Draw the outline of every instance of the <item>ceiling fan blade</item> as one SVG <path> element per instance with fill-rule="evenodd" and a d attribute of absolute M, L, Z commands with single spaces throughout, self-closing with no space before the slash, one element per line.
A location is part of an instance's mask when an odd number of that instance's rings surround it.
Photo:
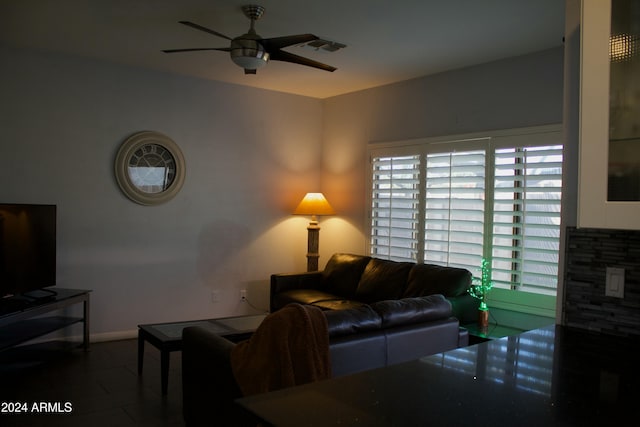
<path fill-rule="evenodd" d="M 244 73 L 245 75 L 250 74 L 256 74 L 257 69 L 244 69 Z"/>
<path fill-rule="evenodd" d="M 163 52 L 168 53 L 184 52 L 199 51 L 213 51 L 211 50 L 220 51 L 224 51 L 228 52 L 232 49 L 228 48 L 188 48 L 184 49 L 170 49 L 162 50 Z"/>
<path fill-rule="evenodd" d="M 202 26 L 189 21 L 179 21 L 179 23 L 193 28 L 202 31 L 209 33 L 228 40 L 232 40 L 233 39 L 223 34 L 218 32 Z"/>
<path fill-rule="evenodd" d="M 337 68 L 315 61 L 308 58 L 302 57 L 285 51 L 277 50 L 270 53 L 270 60 L 274 60 L 288 62 L 312 67 L 331 72 L 335 71 Z"/>
<path fill-rule="evenodd" d="M 294 35 L 271 38 L 266 39 L 262 39 L 261 42 L 265 48 L 269 52 L 274 51 L 282 48 L 294 45 L 306 43 L 320 38 L 312 34 L 301 34 L 299 35 Z"/>

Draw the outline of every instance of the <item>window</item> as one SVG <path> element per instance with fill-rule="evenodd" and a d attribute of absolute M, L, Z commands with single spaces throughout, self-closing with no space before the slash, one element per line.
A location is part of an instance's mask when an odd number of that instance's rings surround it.
<path fill-rule="evenodd" d="M 416 259 L 416 238 L 418 203 L 418 189 L 420 160 L 418 155 L 413 156 L 381 157 L 373 160 L 372 215 L 375 219 L 371 227 L 372 241 L 372 249 L 378 256 L 397 260 Z"/>
<path fill-rule="evenodd" d="M 459 267 L 479 266 L 483 255 L 484 214 L 486 154 L 484 150 L 452 152 L 426 154 L 426 195 L 424 245 L 423 262 Z"/>
<path fill-rule="evenodd" d="M 536 293 L 554 295 L 557 283 L 560 230 L 561 187 L 562 181 L 562 145 L 555 146 L 525 147 L 495 150 L 495 181 L 493 202 L 492 267 L 494 286 L 510 289 L 518 289 Z"/>
<path fill-rule="evenodd" d="M 497 132 L 491 134 L 462 138 L 441 138 L 371 146 L 371 213 L 370 254 L 376 257 L 467 268 L 476 277 L 483 257 L 490 261 L 495 292 L 490 294 L 505 303 L 540 307 L 544 314 L 553 316 L 558 275 L 562 174 L 562 155 L 561 134 L 556 126 L 529 129 Z"/>

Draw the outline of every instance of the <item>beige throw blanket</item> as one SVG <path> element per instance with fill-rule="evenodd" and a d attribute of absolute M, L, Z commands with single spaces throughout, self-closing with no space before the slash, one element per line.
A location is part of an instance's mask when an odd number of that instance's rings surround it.
<path fill-rule="evenodd" d="M 329 378 L 331 374 L 329 351 L 329 343 L 327 319 L 319 308 L 298 304 L 290 304 L 278 311 L 268 315 L 249 340 L 238 343 L 231 352 L 231 366 L 238 385 L 245 396 L 261 393 Z"/>

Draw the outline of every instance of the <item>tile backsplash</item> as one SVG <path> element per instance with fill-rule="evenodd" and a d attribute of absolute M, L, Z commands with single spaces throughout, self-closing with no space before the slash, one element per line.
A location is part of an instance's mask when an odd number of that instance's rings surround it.
<path fill-rule="evenodd" d="M 565 278 L 565 298 L 563 314 L 564 325 L 610 334 L 626 336 L 640 336 L 640 231 L 580 228 L 570 227 L 567 231 Z M 625 269 L 624 298 L 605 296 L 606 267 L 616 267 Z"/>

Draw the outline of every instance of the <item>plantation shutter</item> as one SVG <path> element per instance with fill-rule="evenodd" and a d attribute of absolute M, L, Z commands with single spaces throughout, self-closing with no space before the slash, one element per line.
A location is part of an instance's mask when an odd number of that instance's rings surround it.
<path fill-rule="evenodd" d="M 485 150 L 428 154 L 426 166 L 426 196 L 424 250 L 424 262 L 457 267 L 479 266 L 483 255 L 484 218 L 485 206 Z"/>
<path fill-rule="evenodd" d="M 372 144 L 369 152 L 371 161 L 370 237 L 369 244 L 370 254 L 379 258 L 465 268 L 478 277 L 483 258 L 489 262 L 494 290 L 490 297 L 492 306 L 529 313 L 554 316 L 555 312 L 559 267 L 563 149 L 560 127 L 555 126 L 499 131 L 482 135 L 468 135 Z"/>
<path fill-rule="evenodd" d="M 507 289 L 514 289 L 542 294 L 556 295 L 560 229 L 562 171 L 562 145 L 538 147 L 499 149 L 495 151 L 495 172 L 493 222 L 492 269 L 494 286 Z"/>
<path fill-rule="evenodd" d="M 372 159 L 372 171 L 371 250 L 371 255 L 399 261 L 416 261 L 417 240 L 416 233 L 418 226 L 418 202 L 420 162 L 419 155 L 392 157 L 377 157 Z"/>

